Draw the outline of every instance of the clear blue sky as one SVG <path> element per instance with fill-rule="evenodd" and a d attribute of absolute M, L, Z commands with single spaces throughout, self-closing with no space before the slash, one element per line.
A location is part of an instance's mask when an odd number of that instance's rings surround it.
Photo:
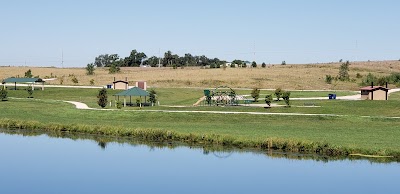
<path fill-rule="evenodd" d="M 279 63 L 284 60 L 288 63 L 311 63 L 336 61 L 340 59 L 349 60 L 398 60 L 400 56 L 400 1 L 394 0 L 306 0 L 302 1 L 296 0 L 204 0 L 200 1 L 178 0 L 165 1 L 161 0 L 116 0 L 112 1 L 96 0 L 19 0 L 0 2 L 0 65 L 23 65 L 38 66 L 61 66 L 62 50 L 64 54 L 64 66 L 84 67 L 100 54 L 109 53 L 116 53 L 123 57 L 127 57 L 133 48 L 150 56 L 170 50 L 179 55 L 189 53 L 228 60 L 238 59 L 270 63 Z"/>

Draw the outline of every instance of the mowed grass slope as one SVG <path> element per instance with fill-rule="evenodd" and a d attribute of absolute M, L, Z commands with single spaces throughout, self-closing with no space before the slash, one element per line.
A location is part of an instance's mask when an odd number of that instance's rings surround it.
<path fill-rule="evenodd" d="M 31 99 L 26 99 L 20 100 L 13 99 L 1 103 L 0 110 L 2 114 L 2 119 L 11 119 L 29 121 L 37 121 L 42 124 L 49 124 L 53 123 L 69 125 L 82 124 L 90 126 L 107 127 L 121 127 L 127 129 L 151 129 L 170 130 L 182 133 L 227 135 L 246 140 L 262 140 L 268 138 L 279 138 L 297 141 L 326 142 L 331 145 L 357 149 L 366 150 L 364 153 L 377 153 L 384 154 L 391 151 L 400 152 L 400 131 L 398 127 L 400 124 L 400 119 L 348 117 L 295 116 L 250 115 L 191 113 L 171 113 L 136 111 L 112 111 L 78 110 L 69 104 L 60 102 L 36 101 L 33 103 Z"/>
<path fill-rule="evenodd" d="M 49 84 L 60 84 L 59 78 L 64 76 L 64 85 L 74 85 L 71 80 L 73 74 L 79 81 L 78 85 L 89 85 L 92 78 L 96 85 L 101 86 L 112 83 L 115 76 L 117 80 L 123 80 L 128 79 L 133 86 L 136 81 L 147 81 L 149 86 L 156 87 L 195 87 L 214 88 L 221 85 L 240 88 L 275 88 L 280 87 L 283 89 L 291 90 L 295 89 L 302 90 L 316 89 L 323 90 L 358 90 L 362 78 L 355 78 L 358 72 L 361 76 L 365 76 L 369 73 L 379 76 L 388 75 L 393 72 L 400 72 L 400 61 L 380 61 L 378 62 L 353 62 L 350 66 L 350 78 L 355 80 L 352 82 L 339 82 L 332 84 L 325 84 L 325 75 L 337 76 L 341 62 L 340 63 L 301 65 L 295 65 L 289 64 L 284 66 L 280 65 L 270 65 L 265 68 L 242 68 L 210 69 L 200 69 L 200 67 L 186 67 L 182 69 L 162 68 L 122 68 L 121 73 L 115 74 L 108 74 L 108 68 L 97 68 L 94 75 L 88 77 L 84 68 L 50 68 L 28 67 L 0 67 L 0 80 L 12 76 L 18 76 L 22 77 L 27 70 L 31 68 L 33 76 L 47 77 L 57 77 L 58 80 L 46 82 Z"/>

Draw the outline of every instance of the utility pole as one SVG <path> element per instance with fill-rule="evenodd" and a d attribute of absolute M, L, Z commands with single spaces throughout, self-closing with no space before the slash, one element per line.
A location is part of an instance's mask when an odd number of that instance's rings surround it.
<path fill-rule="evenodd" d="M 64 64 L 63 55 L 63 48 L 62 51 L 62 59 L 61 64 L 63 69 L 63 62 Z"/>

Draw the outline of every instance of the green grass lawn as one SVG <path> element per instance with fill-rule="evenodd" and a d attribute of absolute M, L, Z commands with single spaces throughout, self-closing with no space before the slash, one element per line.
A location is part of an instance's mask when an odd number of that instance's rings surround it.
<path fill-rule="evenodd" d="M 185 113 L 170 113 L 138 111 L 137 107 L 127 107 L 122 110 L 111 111 L 77 110 L 73 105 L 54 100 L 63 100 L 84 102 L 91 107 L 98 108 L 96 95 L 100 89 L 52 88 L 47 88 L 43 91 L 35 90 L 32 99 L 25 98 L 29 95 L 26 90 L 8 90 L 8 96 L 23 99 L 16 99 L 10 98 L 9 101 L 0 102 L 1 117 L 16 120 L 38 121 L 43 124 L 55 123 L 65 125 L 81 124 L 98 127 L 119 127 L 132 130 L 141 129 L 169 130 L 182 133 L 230 135 L 246 141 L 251 140 L 262 141 L 267 138 L 279 138 L 292 141 L 326 142 L 330 145 L 362 150 L 366 153 L 384 154 L 389 151 L 400 153 L 400 130 L 398 130 L 400 119 L 391 119 L 382 117 L 400 117 L 400 100 L 396 100 L 400 95 L 396 93 L 392 94 L 389 101 L 358 101 L 324 100 L 291 101 L 291 107 L 274 107 L 266 109 L 262 107 L 232 106 L 219 107 L 211 106 L 205 106 L 195 107 L 191 106 L 203 95 L 203 89 L 181 88 L 155 88 L 161 104 L 166 106 L 145 107 L 141 110 L 186 110 L 252 112 L 291 113 L 331 114 L 346 115 L 338 117 L 310 116 L 287 116 L 265 115 L 231 114 Z M 325 92 L 294 92 L 293 96 L 301 97 L 324 96 Z M 112 95 L 121 91 L 108 90 L 109 99 L 115 99 Z M 320 107 L 303 107 L 304 103 L 311 102 Z M 283 106 L 284 101 L 274 102 Z M 350 95 L 355 94 L 350 92 L 342 95 Z M 366 118 L 361 116 L 373 116 L 373 118 Z M 184 107 L 171 107 L 167 105 L 180 106 Z M 133 103 L 136 97 L 132 99 Z M 265 103 L 261 101 L 257 103 Z"/>
<path fill-rule="evenodd" d="M 326 142 L 332 145 L 342 146 L 353 148 L 378 152 L 383 152 L 380 150 L 389 150 L 400 152 L 400 131 L 398 127 L 400 124 L 400 119 L 370 118 L 364 118 L 351 116 L 345 117 L 297 116 L 285 116 L 234 114 L 179 113 L 171 113 L 136 111 L 112 111 L 78 110 L 69 104 L 55 101 L 44 101 L 29 99 L 11 99 L 0 104 L 1 117 L 11 119 L 33 121 L 37 121 L 44 124 L 48 123 L 71 124 L 82 124 L 101 127 L 122 127 L 128 129 L 151 129 L 170 130 L 185 133 L 229 135 L 249 140 L 261 140 L 267 138 L 279 138 L 302 141 Z"/>

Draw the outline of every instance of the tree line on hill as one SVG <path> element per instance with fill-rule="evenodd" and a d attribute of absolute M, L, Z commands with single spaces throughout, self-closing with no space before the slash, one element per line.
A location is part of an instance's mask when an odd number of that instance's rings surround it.
<path fill-rule="evenodd" d="M 204 55 L 198 56 L 187 53 L 181 56 L 174 54 L 170 51 L 165 52 L 162 58 L 155 56 L 148 57 L 145 53 L 136 50 L 132 50 L 129 56 L 124 58 L 120 57 L 118 54 L 103 54 L 96 57 L 94 63 L 90 65 L 93 67 L 108 67 L 112 68 L 121 67 L 132 67 L 147 66 L 156 67 L 160 66 L 165 67 L 177 67 L 200 66 L 207 66 L 211 68 L 217 68 L 224 67 L 227 63 L 227 61 L 216 58 L 209 58 Z M 247 67 L 249 62 L 244 61 L 236 59 L 231 63 L 230 67 Z M 254 60 L 251 64 L 252 67 L 256 67 L 257 64 Z M 267 64 L 263 63 L 262 67 L 265 67 Z"/>

